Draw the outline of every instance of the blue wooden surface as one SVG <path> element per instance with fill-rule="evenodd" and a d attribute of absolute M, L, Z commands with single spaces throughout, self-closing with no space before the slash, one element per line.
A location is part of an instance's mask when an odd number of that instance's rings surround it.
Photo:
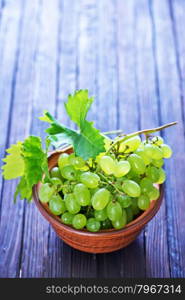
<path fill-rule="evenodd" d="M 147 226 L 134 243 L 122 250 L 108 254 L 93 255 L 80 252 L 69 247 L 60 240 L 40 214 L 33 203 L 29 205 L 23 201 L 13 205 L 13 197 L 16 181 L 6 182 L 0 176 L 0 277 L 169 277 L 185 277 L 185 202 L 184 197 L 185 133 L 184 129 L 185 113 L 184 99 L 185 95 L 185 0 L 142 0 L 138 1 L 132 0 L 51 0 L 0 0 L 0 117 L 1 123 L 0 146 L 0 157 L 4 156 L 6 148 L 11 144 L 23 139 L 30 134 L 41 135 L 45 126 L 37 118 L 45 108 L 56 115 L 59 120 L 68 125 L 73 126 L 65 116 L 63 104 L 68 94 L 79 88 L 87 88 L 96 98 L 89 116 L 102 131 L 120 128 L 125 132 L 131 132 L 136 130 L 155 126 L 175 120 L 179 122 L 178 127 L 165 130 L 162 135 L 174 150 L 173 158 L 164 165 L 167 172 L 164 202 L 157 215 Z"/>

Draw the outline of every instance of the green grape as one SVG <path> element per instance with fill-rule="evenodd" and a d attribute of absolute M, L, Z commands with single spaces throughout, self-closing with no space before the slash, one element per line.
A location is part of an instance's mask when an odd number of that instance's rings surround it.
<path fill-rule="evenodd" d="M 69 161 L 70 165 L 74 166 L 76 169 L 80 169 L 84 167 L 85 165 L 85 160 L 84 162 L 83 158 L 79 157 L 75 157 L 75 155 L 72 156 L 71 154 L 69 157 Z"/>
<path fill-rule="evenodd" d="M 107 219 L 101 222 L 101 229 L 108 229 L 112 228 L 112 223 L 107 217 Z"/>
<path fill-rule="evenodd" d="M 109 156 L 104 156 L 100 158 L 99 164 L 102 170 L 108 175 L 113 174 L 115 170 L 115 161 Z"/>
<path fill-rule="evenodd" d="M 142 210 L 147 210 L 149 208 L 150 204 L 150 200 L 148 196 L 143 194 L 144 195 L 140 195 L 140 197 L 138 199 L 138 207 Z"/>
<path fill-rule="evenodd" d="M 127 179 L 126 177 L 124 178 L 125 180 L 130 179 L 138 183 L 140 182 L 140 175 L 135 173 L 135 172 L 131 169 L 129 173 L 127 175 Z"/>
<path fill-rule="evenodd" d="M 51 177 L 62 179 L 62 177 L 60 171 L 58 167 L 55 167 L 51 169 L 50 173 Z"/>
<path fill-rule="evenodd" d="M 130 164 L 133 171 L 137 174 L 143 174 L 145 171 L 145 164 L 142 158 L 136 154 L 131 154 L 128 158 L 128 160 Z"/>
<path fill-rule="evenodd" d="M 138 150 L 144 150 L 144 146 L 145 146 L 144 142 L 141 142 L 141 143 L 137 149 Z"/>
<path fill-rule="evenodd" d="M 131 222 L 132 221 L 134 216 L 133 215 L 132 207 L 131 206 L 126 208 L 125 209 L 127 216 L 127 223 Z"/>
<path fill-rule="evenodd" d="M 65 165 L 67 166 L 62 167 L 61 172 L 62 176 L 66 179 L 71 180 L 75 180 L 76 178 L 76 171 L 74 167 L 70 165 Z"/>
<path fill-rule="evenodd" d="M 159 169 L 153 166 L 149 166 L 146 170 L 146 174 L 149 179 L 154 183 L 155 183 L 159 180 L 160 174 Z"/>
<path fill-rule="evenodd" d="M 101 221 L 105 221 L 107 218 L 107 213 L 105 208 L 101 210 L 95 210 L 94 212 L 94 216 L 96 220 Z"/>
<path fill-rule="evenodd" d="M 142 194 L 143 193 L 149 193 L 152 188 L 153 188 L 153 184 L 151 180 L 149 178 L 145 177 L 140 181 L 140 186 Z"/>
<path fill-rule="evenodd" d="M 140 145 L 141 144 L 141 140 L 139 136 L 135 136 L 130 138 L 129 138 L 125 140 L 121 143 L 119 148 L 119 152 L 124 152 L 126 153 L 135 151 Z"/>
<path fill-rule="evenodd" d="M 38 192 L 39 198 L 42 203 L 46 203 L 49 202 L 50 199 L 54 192 L 54 187 L 50 187 L 49 183 L 44 183 L 46 184 L 42 184 Z"/>
<path fill-rule="evenodd" d="M 75 196 L 75 195 L 71 193 L 66 195 L 65 196 L 64 198 L 67 210 L 72 214 L 76 214 L 80 211 L 81 207 L 79 203 L 76 201 Z"/>
<path fill-rule="evenodd" d="M 76 173 L 75 177 L 76 179 L 76 181 L 80 181 L 81 174 L 84 172 L 78 169 L 75 169 Z"/>
<path fill-rule="evenodd" d="M 149 156 L 147 156 L 144 150 L 145 149 L 137 149 L 135 152 L 136 155 L 140 156 L 143 160 L 146 166 L 150 164 L 152 160 Z"/>
<path fill-rule="evenodd" d="M 99 189 L 92 197 L 92 205 L 95 210 L 101 210 L 105 208 L 105 207 L 108 203 L 110 199 L 110 193 L 107 189 L 103 188 Z"/>
<path fill-rule="evenodd" d="M 164 162 L 164 160 L 162 159 L 158 160 L 152 160 L 152 164 L 156 167 L 161 168 L 163 166 Z"/>
<path fill-rule="evenodd" d="M 159 184 L 162 184 L 166 179 L 166 175 L 165 171 L 161 168 L 159 170 L 159 178 L 157 182 L 155 183 Z"/>
<path fill-rule="evenodd" d="M 84 184 L 80 183 L 76 185 L 75 184 L 74 190 L 74 194 L 77 201 L 81 206 L 86 206 L 90 204 L 91 203 L 90 196 L 90 192 L 86 186 Z"/>
<path fill-rule="evenodd" d="M 117 198 L 118 203 L 119 202 L 122 207 L 122 208 L 126 208 L 130 206 L 132 202 L 131 197 L 130 197 L 126 195 L 118 195 Z"/>
<path fill-rule="evenodd" d="M 160 194 L 158 189 L 154 187 L 152 189 L 148 194 L 148 195 L 150 199 L 150 201 L 155 200 L 157 200 L 159 198 Z"/>
<path fill-rule="evenodd" d="M 73 217 L 72 224 L 75 229 L 80 229 L 84 228 L 87 222 L 87 220 L 85 216 L 86 215 L 81 214 L 77 214 Z"/>
<path fill-rule="evenodd" d="M 92 197 L 99 189 L 98 186 L 97 188 L 91 189 L 90 188 L 90 193 Z"/>
<path fill-rule="evenodd" d="M 161 147 L 163 157 L 166 158 L 170 158 L 172 154 L 172 150 L 167 144 L 163 144 L 159 147 Z"/>
<path fill-rule="evenodd" d="M 61 170 L 64 166 L 69 165 L 69 160 L 68 162 L 69 156 L 67 153 L 62 153 L 59 157 L 58 161 L 58 165 L 60 170 L 61 172 Z"/>
<path fill-rule="evenodd" d="M 64 224 L 68 225 L 72 225 L 72 222 L 74 215 L 70 214 L 72 213 L 66 212 L 62 214 L 61 219 Z"/>
<path fill-rule="evenodd" d="M 60 179 L 57 177 L 53 177 L 50 179 L 51 183 L 55 186 L 59 186 L 63 184 L 62 183 L 61 179 Z"/>
<path fill-rule="evenodd" d="M 155 160 L 161 159 L 163 157 L 163 153 L 161 149 L 157 146 L 149 144 L 146 144 L 144 148 L 144 153 L 145 151 L 146 155 Z"/>
<path fill-rule="evenodd" d="M 136 197 L 140 196 L 141 191 L 140 187 L 135 181 L 131 180 L 125 180 L 123 183 L 122 188 L 125 193 L 129 196 L 132 197 Z"/>
<path fill-rule="evenodd" d="M 115 221 L 112 222 L 113 227 L 116 229 L 121 229 L 126 225 L 127 221 L 127 215 L 125 210 L 123 208 L 122 213 L 122 214 L 120 218 L 115 220 Z"/>
<path fill-rule="evenodd" d="M 163 138 L 159 136 L 155 136 L 152 140 L 152 142 L 159 146 L 160 145 L 164 143 L 164 142 Z"/>
<path fill-rule="evenodd" d="M 104 143 L 105 149 L 106 151 L 110 148 L 112 141 L 110 138 L 106 137 L 105 136 Z"/>
<path fill-rule="evenodd" d="M 120 219 L 122 214 L 122 208 L 119 202 L 115 201 L 117 202 L 112 202 L 111 200 L 107 206 L 107 215 L 109 219 L 113 222 Z"/>
<path fill-rule="evenodd" d="M 129 162 L 125 160 L 122 160 L 120 161 L 115 164 L 115 168 L 114 173 L 115 177 L 119 177 L 118 178 L 123 176 L 127 174 L 130 171 L 131 167 Z"/>
<path fill-rule="evenodd" d="M 49 201 L 49 208 L 51 212 L 55 215 L 59 215 L 65 212 L 66 211 L 66 207 L 65 203 L 60 196 L 61 195 L 56 194 L 58 195 L 53 195 Z"/>
<path fill-rule="evenodd" d="M 84 184 L 89 188 L 95 189 L 94 188 L 98 187 L 100 179 L 98 175 L 94 173 L 90 172 L 86 172 L 82 173 L 80 177 L 80 181 Z"/>
<path fill-rule="evenodd" d="M 101 226 L 101 223 L 99 221 L 94 218 L 89 218 L 87 221 L 86 227 L 88 231 L 95 232 L 99 231 Z"/>
<path fill-rule="evenodd" d="M 140 210 L 138 206 L 138 202 L 137 198 L 132 198 L 132 202 L 131 207 L 133 215 L 139 215 L 137 214 L 141 211 Z"/>

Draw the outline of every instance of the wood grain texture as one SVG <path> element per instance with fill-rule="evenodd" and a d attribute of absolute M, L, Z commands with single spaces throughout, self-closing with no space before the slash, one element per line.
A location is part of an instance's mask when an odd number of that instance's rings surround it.
<path fill-rule="evenodd" d="M 76 88 L 81 89 L 88 89 L 91 96 L 95 96 L 95 100 L 96 102 L 97 76 L 97 41 L 96 36 L 98 25 L 97 15 L 98 13 L 97 8 L 97 4 L 98 4 L 96 0 L 83 0 L 76 6 L 77 24 L 76 43 L 77 47 L 76 52 L 77 56 L 76 67 Z M 79 278 L 84 276 L 87 278 L 92 277 L 96 277 L 97 271 L 97 260 L 95 255 L 88 253 L 83 254 L 77 250 L 73 250 L 71 254 L 71 277 L 75 277 Z M 96 121 L 97 110 L 97 106 L 93 104 L 91 109 L 88 115 L 88 119 Z"/>
<path fill-rule="evenodd" d="M 0 146 L 0 159 L 5 155 L 5 149 L 8 145 L 9 132 L 10 128 L 11 116 L 11 112 L 13 100 L 13 95 L 14 85 L 17 67 L 19 48 L 21 21 L 23 11 L 21 7 L 22 5 L 22 1 L 18 1 L 16 5 L 14 5 L 14 13 L 7 7 L 4 6 L 3 2 L 1 2 L 1 15 L 0 38 L 0 78 L 1 82 L 0 87 L 0 94 L 1 104 L 3 101 L 3 105 L 1 105 L 0 114 L 1 125 Z M 2 176 L 0 176 L 0 190 L 2 193 L 2 185 L 3 183 Z M 10 41 L 13 41 L 12 46 L 13 47 L 9 47 Z M 2 165 L 2 160 L 0 160 L 0 168 Z M 0 200 L 1 203 L 2 196 Z"/>
<path fill-rule="evenodd" d="M 123 7 L 122 1 L 117 1 L 117 40 L 118 62 L 118 93 L 119 105 L 118 103 L 119 119 L 118 126 L 126 133 L 132 132 L 140 128 L 140 109 L 137 92 L 136 63 L 136 47 L 135 43 L 136 37 L 136 29 L 135 31 L 136 23 L 136 1 L 126 1 Z M 143 231 L 137 240 L 136 246 L 131 245 L 130 247 L 124 249 L 121 253 L 120 263 L 121 267 L 121 277 L 146 277 L 145 264 L 145 250 L 144 235 Z M 128 266 L 127 261 L 131 261 Z"/>
<path fill-rule="evenodd" d="M 14 73 L 14 79 L 12 83 L 12 91 L 11 98 L 12 96 L 10 119 L 10 126 L 7 138 L 8 138 L 7 146 L 25 138 L 28 135 L 31 122 L 31 111 L 32 101 L 31 97 L 33 73 L 32 72 L 32 59 L 36 43 L 36 33 L 37 1 L 32 1 L 32 4 L 26 3 L 25 8 L 22 2 L 20 4 L 22 9 L 24 9 L 24 13 L 22 17 L 22 23 L 20 27 L 20 35 L 19 46 L 20 48 L 17 60 L 18 59 Z M 12 200 L 15 187 L 15 181 L 11 182 L 5 182 L 2 195 L 2 203 L 0 231 L 0 239 L 1 247 L 0 251 L 1 263 L 1 277 L 13 277 L 20 276 L 21 270 L 20 265 L 22 250 L 22 237 L 24 229 L 24 210 L 25 204 L 22 200 L 15 205 Z M 7 7 L 11 11 L 6 13 L 12 14 L 12 7 L 11 2 Z M 32 19 L 33 23 L 28 20 Z M 9 41 L 10 44 L 13 41 Z"/>
<path fill-rule="evenodd" d="M 42 115 L 44 109 L 49 110 L 53 115 L 55 110 L 56 94 L 56 86 L 57 52 L 58 47 L 57 43 L 58 25 L 59 14 L 58 7 L 59 3 L 58 0 L 51 1 L 53 2 L 47 1 L 43 2 L 39 7 L 37 20 L 38 34 L 37 43 L 33 59 L 33 72 L 34 76 L 33 81 L 32 97 L 33 101 L 32 112 L 32 121 L 30 130 L 30 134 L 44 136 L 44 130 L 48 125 L 37 118 Z M 57 265 L 54 258 L 56 253 L 54 249 L 56 236 L 51 242 L 52 234 L 47 223 L 41 218 L 33 204 L 26 206 L 25 217 L 25 226 L 23 242 L 23 248 L 21 265 L 22 271 L 22 277 L 48 277 L 52 272 L 52 265 L 57 275 L 58 268 L 61 268 L 61 264 L 57 261 Z M 52 252 L 50 248 L 52 243 Z"/>
<path fill-rule="evenodd" d="M 131 132 L 141 128 L 150 127 L 177 120 L 179 126 L 165 130 L 162 134 L 165 139 L 174 149 L 174 154 L 171 160 L 166 162 L 167 181 L 165 187 L 165 200 L 158 214 L 148 225 L 136 241 L 124 249 L 108 254 L 93 254 L 83 253 L 71 248 L 60 240 L 52 229 L 41 216 L 34 204 L 28 205 L 21 200 L 15 207 L 12 202 L 16 181 L 4 182 L 0 176 L 0 277 L 144 277 L 185 277 L 185 220 L 184 216 L 185 204 L 184 200 L 185 126 L 185 80 L 184 76 L 185 64 L 185 2 L 181 0 L 142 0 L 138 1 L 106 0 L 38 0 L 27 1 L 19 0 L 0 0 L 0 114 L 1 124 L 0 147 L 0 157 L 4 156 L 5 150 L 9 145 L 23 139 L 29 134 L 42 135 L 46 125 L 37 119 L 44 109 L 47 109 L 66 125 L 75 128 L 66 115 L 63 105 L 69 93 L 73 93 L 75 89 L 86 88 L 96 99 L 87 118 L 95 121 L 96 126 L 103 131 L 120 128 L 125 132 Z"/>
<path fill-rule="evenodd" d="M 77 49 L 78 27 L 79 20 L 78 17 L 78 7 L 79 3 L 72 1 L 72 6 L 69 0 L 64 0 L 60 2 L 59 10 L 60 8 L 60 13 L 58 37 L 58 50 L 57 73 L 57 79 L 56 102 L 56 117 L 65 124 L 74 129 L 74 123 L 70 122 L 65 112 L 64 103 L 67 99 L 67 95 L 74 92 L 77 87 Z M 72 256 L 75 250 L 72 250 L 67 244 L 57 241 L 56 248 L 56 252 L 59 256 L 59 263 L 61 267 L 60 272 L 56 274 L 55 268 L 53 266 L 53 277 L 63 277 L 70 278 L 72 275 Z M 56 234 L 52 231 L 52 235 L 56 240 Z M 53 252 L 52 242 L 51 244 L 51 251 Z"/>
<path fill-rule="evenodd" d="M 149 2 L 145 0 L 139 3 L 136 7 L 136 12 L 135 10 L 136 17 L 135 34 L 136 38 L 135 42 L 136 52 L 136 64 L 135 66 L 136 70 L 137 92 L 140 109 L 140 128 L 153 128 L 156 124 L 161 125 L 159 98 L 157 91 L 157 85 L 155 64 L 154 55 L 154 47 L 153 42 L 154 40 Z M 145 251 L 146 277 L 169 277 L 169 265 L 167 241 L 166 228 L 166 214 L 165 203 L 164 201 L 157 216 L 147 225 L 145 232 Z M 165 264 L 163 268 L 160 268 L 161 264 Z M 161 239 L 158 239 L 159 235 Z"/>
<path fill-rule="evenodd" d="M 168 175 L 166 183 L 166 196 L 167 218 L 167 228 L 169 252 L 170 270 L 172 277 L 180 277 L 184 276 L 184 239 L 184 229 L 182 225 L 185 222 L 182 214 L 185 205 L 184 200 L 183 176 L 184 148 L 184 132 L 182 114 L 182 109 L 180 85 L 180 80 L 178 71 L 176 58 L 175 43 L 170 16 L 169 1 L 153 1 L 152 9 L 153 13 L 154 28 L 155 34 L 155 51 L 156 59 L 160 101 L 161 117 L 161 122 L 165 123 L 173 119 L 179 121 L 178 128 L 174 128 L 166 131 L 164 131 L 164 136 L 170 145 L 174 145 L 175 151 L 173 159 L 166 163 L 166 168 Z"/>

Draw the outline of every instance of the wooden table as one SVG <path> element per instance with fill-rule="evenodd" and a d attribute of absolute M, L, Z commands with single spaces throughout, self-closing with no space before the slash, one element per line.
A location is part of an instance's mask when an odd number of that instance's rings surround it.
<path fill-rule="evenodd" d="M 169 122 L 178 120 L 178 126 L 164 130 L 163 136 L 174 150 L 173 158 L 165 163 L 167 177 L 164 202 L 158 214 L 148 225 L 133 244 L 124 249 L 110 254 L 92 255 L 74 250 L 57 238 L 56 234 L 40 214 L 33 203 L 28 204 L 23 201 L 13 204 L 13 197 L 16 181 L 5 182 L 0 178 L 1 199 L 0 206 L 0 277 L 7 277 L 177 277 L 185 277 L 185 209 L 184 188 L 185 140 L 184 136 L 185 100 L 185 1 L 147 0 L 134 1 L 130 0 L 41 0 L 0 0 L 0 110 L 1 129 L 0 142 L 0 156 L 4 156 L 7 147 L 31 134 L 40 135 L 45 127 L 38 119 L 44 109 L 48 110 L 64 123 L 72 127 L 64 112 L 64 103 L 68 94 L 79 88 L 86 88 L 96 98 L 88 118 L 95 121 L 95 125 L 103 131 L 120 128 L 129 133 L 138 129 L 154 127 Z"/>

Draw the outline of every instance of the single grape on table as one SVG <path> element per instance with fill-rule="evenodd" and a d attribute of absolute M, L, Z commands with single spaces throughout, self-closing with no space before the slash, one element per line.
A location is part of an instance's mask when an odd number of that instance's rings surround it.
<path fill-rule="evenodd" d="M 63 153 L 59 156 L 58 165 L 50 170 L 50 181 L 43 183 L 39 191 L 39 197 L 41 202 L 48 204 L 49 208 L 53 214 L 59 216 L 62 223 L 77 230 L 86 230 L 94 233 L 107 229 L 119 230 L 123 228 L 150 207 L 151 201 L 155 201 L 160 197 L 159 186 L 166 180 L 166 174 L 163 168 L 165 158 L 169 158 L 172 154 L 172 150 L 168 145 L 164 144 L 164 140 L 159 136 L 153 136 L 143 140 L 137 135 L 130 138 L 126 138 L 123 142 L 116 144 L 117 138 L 113 141 L 109 140 L 109 144 L 106 140 L 106 152 L 98 155 L 96 159 L 88 159 L 87 161 L 73 153 L 71 154 Z M 115 148 L 111 146 L 115 142 Z"/>

